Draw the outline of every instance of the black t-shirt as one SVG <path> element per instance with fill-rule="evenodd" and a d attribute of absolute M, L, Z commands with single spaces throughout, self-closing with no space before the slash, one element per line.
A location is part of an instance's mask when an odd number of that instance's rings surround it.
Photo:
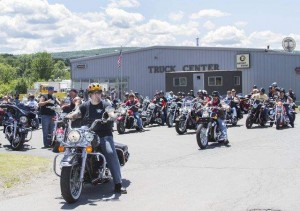
<path fill-rule="evenodd" d="M 54 106 L 56 103 L 56 98 L 53 96 L 49 94 L 45 94 L 47 95 L 43 95 L 43 96 L 45 99 L 46 102 L 49 98 L 50 99 L 55 103 L 48 103 L 43 106 L 41 106 L 40 111 L 41 115 L 49 115 L 53 116 L 55 115 L 55 111 L 49 108 L 46 107 L 50 106 Z"/>
<path fill-rule="evenodd" d="M 90 101 L 83 103 L 79 108 L 82 115 L 82 125 L 87 125 L 89 128 L 93 122 L 97 119 L 101 119 L 105 110 L 106 107 L 109 106 L 108 104 L 102 101 L 99 104 L 95 105 L 91 104 Z M 99 122 L 95 128 L 94 130 L 97 134 L 99 137 L 112 136 L 112 130 L 113 122 L 109 122 L 104 124 Z"/>

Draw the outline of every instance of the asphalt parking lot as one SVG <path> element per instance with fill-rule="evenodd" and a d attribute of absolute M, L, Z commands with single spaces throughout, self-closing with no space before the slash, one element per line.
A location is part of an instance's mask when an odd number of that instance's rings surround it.
<path fill-rule="evenodd" d="M 207 150 L 200 150 L 196 142 L 195 131 L 190 130 L 184 135 L 178 135 L 174 128 L 151 126 L 147 128 L 145 132 L 139 132 L 131 131 L 123 135 L 114 132 L 115 141 L 129 145 L 130 158 L 126 166 L 122 168 L 123 182 L 129 193 L 125 195 L 113 195 L 111 183 L 98 186 L 86 186 L 79 202 L 71 205 L 65 203 L 60 194 L 59 178 L 50 171 L 47 175 L 43 175 L 19 189 L 15 189 L 16 193 L 2 194 L 0 210 L 47 210 L 72 209 L 89 211 L 90 210 L 268 210 L 300 210 L 300 140 L 299 136 L 300 118 L 297 114 L 295 127 L 279 130 L 268 127 L 263 128 L 254 126 L 251 130 L 245 128 L 245 118 L 239 121 L 237 127 L 228 127 L 229 146 L 211 142 Z M 21 152 L 11 152 L 7 146 L 8 142 L 0 134 L 0 139 L 4 147 L 0 148 L 0 153 L 9 153 L 30 154 L 52 158 L 56 155 L 47 149 L 42 149 L 42 135 L 41 130 L 37 130 L 25 150 Z"/>

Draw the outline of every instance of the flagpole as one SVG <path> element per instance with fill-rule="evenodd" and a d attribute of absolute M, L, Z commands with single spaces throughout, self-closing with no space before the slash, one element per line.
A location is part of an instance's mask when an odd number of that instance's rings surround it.
<path fill-rule="evenodd" d="M 122 56 L 123 58 L 122 51 L 122 47 L 121 45 L 120 53 L 121 59 L 120 66 L 120 70 L 121 74 L 120 72 L 121 77 L 120 82 L 121 80 L 121 101 L 123 101 L 123 91 L 122 76 L 122 71 L 123 73 L 122 68 L 123 64 L 122 66 L 123 61 L 121 60 L 123 60 Z"/>

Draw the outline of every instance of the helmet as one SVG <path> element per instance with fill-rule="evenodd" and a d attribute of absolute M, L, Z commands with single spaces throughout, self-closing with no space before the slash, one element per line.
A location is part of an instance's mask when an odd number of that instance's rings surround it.
<path fill-rule="evenodd" d="M 269 86 L 269 89 L 273 88 L 271 87 L 273 86 Z"/>
<path fill-rule="evenodd" d="M 277 82 L 274 82 L 270 85 L 273 87 L 277 87 L 277 85 L 278 87 Z"/>
<path fill-rule="evenodd" d="M 207 95 L 207 91 L 206 90 L 202 90 L 203 94 L 206 96 Z"/>
<path fill-rule="evenodd" d="M 201 94 L 199 93 L 203 94 L 203 92 L 200 88 L 197 92 L 197 94 Z"/>
<path fill-rule="evenodd" d="M 102 91 L 102 86 L 98 83 L 91 83 L 88 87 L 87 91 L 90 93 L 97 91 Z"/>
<path fill-rule="evenodd" d="M 179 91 L 178 93 L 177 91 L 177 95 L 179 95 L 179 96 L 183 94 Z"/>
<path fill-rule="evenodd" d="M 128 97 L 129 95 L 129 93 L 127 91 L 125 94 L 125 97 Z"/>
<path fill-rule="evenodd" d="M 195 90 L 190 90 L 191 93 L 195 92 L 193 91 Z"/>
<path fill-rule="evenodd" d="M 256 89 L 258 87 L 255 85 L 253 85 L 253 89 Z"/>
<path fill-rule="evenodd" d="M 281 88 L 280 91 L 281 92 L 285 93 L 285 89 L 283 88 Z"/>
<path fill-rule="evenodd" d="M 191 96 L 191 93 L 189 92 L 188 91 L 187 96 Z"/>
<path fill-rule="evenodd" d="M 260 88 L 260 92 L 265 93 L 265 89 L 264 88 Z"/>
<path fill-rule="evenodd" d="M 136 97 L 137 96 L 140 94 L 137 92 L 134 93 Z"/>
<path fill-rule="evenodd" d="M 219 97 L 220 96 L 218 91 L 213 91 L 212 93 L 212 97 Z"/>
<path fill-rule="evenodd" d="M 28 97 L 30 100 L 32 98 L 33 99 L 36 97 L 32 94 L 29 94 Z"/>
<path fill-rule="evenodd" d="M 182 96 L 185 96 L 185 92 L 182 92 Z"/>

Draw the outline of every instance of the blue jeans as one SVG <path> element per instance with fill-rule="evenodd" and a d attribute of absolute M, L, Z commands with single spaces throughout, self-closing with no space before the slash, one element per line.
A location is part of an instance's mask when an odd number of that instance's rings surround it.
<path fill-rule="evenodd" d="M 41 115 L 41 120 L 43 136 L 43 141 L 44 147 L 48 147 L 51 143 L 52 137 L 54 126 L 53 116 L 49 115 Z"/>
<path fill-rule="evenodd" d="M 142 129 L 143 128 L 141 119 L 139 115 L 139 112 L 134 112 L 134 117 L 137 121 L 137 124 L 140 129 Z"/>
<path fill-rule="evenodd" d="M 112 175 L 114 183 L 117 184 L 122 183 L 122 180 L 120 166 L 119 160 L 116 152 L 114 143 L 113 138 L 113 136 L 107 136 L 100 138 L 100 145 L 104 156 L 105 156 L 107 163 L 109 169 Z"/>
<path fill-rule="evenodd" d="M 224 139 L 227 140 L 227 129 L 225 124 L 223 120 L 219 118 L 217 120 L 221 133 L 220 139 Z"/>

